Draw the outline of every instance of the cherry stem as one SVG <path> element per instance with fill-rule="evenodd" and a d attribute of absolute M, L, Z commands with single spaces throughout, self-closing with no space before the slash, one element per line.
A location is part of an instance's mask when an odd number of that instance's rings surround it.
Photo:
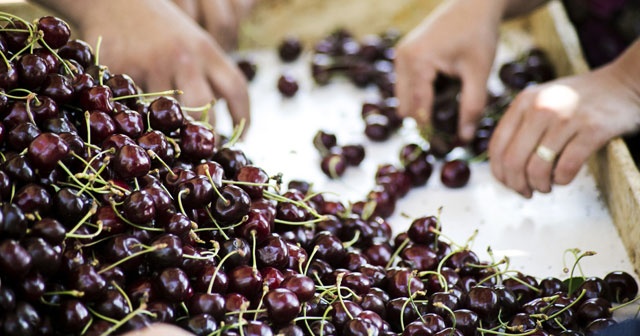
<path fill-rule="evenodd" d="M 264 302 L 264 298 L 268 292 L 269 291 L 269 287 L 267 285 L 263 285 L 262 290 L 262 295 L 257 306 L 255 311 L 254 312 L 254 319 L 252 320 L 256 321 L 258 317 L 258 313 L 266 310 L 262 310 L 262 306 Z"/>
<path fill-rule="evenodd" d="M 409 238 L 406 238 L 394 251 L 385 267 L 385 269 L 389 269 L 393 264 L 395 260 L 397 257 L 401 252 L 411 241 Z"/>
<path fill-rule="evenodd" d="M 222 146 L 227 148 L 231 147 L 236 144 L 239 140 L 244 131 L 246 122 L 245 118 L 242 118 L 239 123 L 236 127 L 234 127 L 232 134 L 228 141 Z"/>
<path fill-rule="evenodd" d="M 353 319 L 354 318 L 350 311 L 347 308 L 345 303 L 344 302 L 341 291 L 341 283 L 344 276 L 344 275 L 343 271 L 337 275 L 336 280 L 336 286 L 338 295 L 338 299 L 340 302 L 345 312 L 349 318 L 349 319 Z"/>
<path fill-rule="evenodd" d="M 145 93 L 141 93 L 129 95 L 125 95 L 111 98 L 111 101 L 117 101 L 124 100 L 132 98 L 143 98 L 154 97 L 172 95 L 179 95 L 183 94 L 183 91 L 179 90 L 168 90 L 164 91 L 156 92 Z"/>
<path fill-rule="evenodd" d="M 306 275 L 308 271 L 308 269 L 313 258 L 319 249 L 319 246 L 315 245 L 313 249 L 309 255 L 309 257 L 305 266 L 304 271 L 305 272 L 301 273 Z"/>
<path fill-rule="evenodd" d="M 115 324 L 105 331 L 102 335 L 103 336 L 108 336 L 119 328 L 131 319 L 139 314 L 147 312 L 148 314 L 149 312 L 145 310 L 147 306 L 145 302 L 141 302 L 140 306 Z"/>
<path fill-rule="evenodd" d="M 434 271 L 423 271 L 419 273 L 418 272 L 418 277 L 422 278 L 422 276 L 427 275 L 432 275 L 432 274 L 437 276 L 442 285 L 443 289 L 444 292 L 448 292 L 448 285 L 449 285 L 445 277 L 440 272 Z"/>
<path fill-rule="evenodd" d="M 43 296 L 62 295 L 68 295 L 74 297 L 79 298 L 83 297 L 85 293 L 83 291 L 73 290 L 64 290 L 62 291 L 56 291 L 46 292 L 42 294 Z"/>
<path fill-rule="evenodd" d="M 235 254 L 239 254 L 240 256 L 244 256 L 244 252 L 240 250 L 235 250 L 233 251 L 232 251 L 227 254 L 222 258 L 221 259 L 212 276 L 207 289 L 207 294 L 212 294 L 213 287 L 214 281 L 217 275 L 218 271 L 224 262 L 230 257 Z"/>
<path fill-rule="evenodd" d="M 118 320 L 108 317 L 99 313 L 92 308 L 88 306 L 87 308 L 92 315 L 93 315 L 114 325 L 118 323 Z"/>
<path fill-rule="evenodd" d="M 210 172 L 209 170 L 209 166 L 205 166 L 205 174 L 211 184 L 214 191 L 218 196 L 221 200 L 222 199 L 225 204 L 228 204 L 228 201 L 220 192 L 218 188 L 214 182 Z"/>
<path fill-rule="evenodd" d="M 350 247 L 359 241 L 360 236 L 361 232 L 360 230 L 356 230 L 354 234 L 354 236 L 351 240 L 342 243 L 343 247 L 348 248 Z"/>
<path fill-rule="evenodd" d="M 581 259 L 587 256 L 592 256 L 596 254 L 596 252 L 591 251 L 587 251 L 583 253 L 578 256 L 576 254 L 580 252 L 579 249 L 573 249 L 569 251 L 572 252 L 576 258 L 571 270 L 570 275 L 569 281 L 568 288 L 573 288 L 573 275 L 576 268 L 580 270 L 581 275 L 584 279 L 584 274 L 581 267 L 579 263 Z"/>
<path fill-rule="evenodd" d="M 112 197 L 109 201 L 113 210 L 117 217 L 128 225 L 143 230 L 159 232 L 164 232 L 164 228 L 148 227 L 136 224 L 132 222 L 126 218 L 119 212 L 117 208 L 117 203 L 113 199 Z"/>
<path fill-rule="evenodd" d="M 117 281 L 113 281 L 111 282 L 114 287 L 125 299 L 130 311 L 134 310 L 131 302 L 130 299 L 126 293 L 116 282 Z"/>
<path fill-rule="evenodd" d="M 77 231 L 85 222 L 86 221 L 96 213 L 98 206 L 97 202 L 93 201 L 95 202 L 92 202 L 91 207 L 89 210 L 79 221 L 66 235 L 66 237 L 69 237 L 73 235 L 75 231 Z"/>
<path fill-rule="evenodd" d="M 209 208 L 207 207 L 205 207 L 205 211 L 210 219 L 216 227 L 218 231 L 222 234 L 225 240 L 229 240 L 229 239 L 228 235 L 224 232 L 224 230 L 215 219 L 211 213 Z M 193 231 L 203 230 L 205 229 L 197 229 Z"/>
<path fill-rule="evenodd" d="M 130 255 L 117 261 L 106 267 L 98 271 L 98 274 L 101 274 L 107 271 L 112 269 L 117 266 L 129 260 L 137 257 L 141 255 L 165 248 L 168 246 L 165 242 L 160 244 L 155 245 L 147 247 L 146 248 L 145 246 L 143 250 L 133 253 Z"/>

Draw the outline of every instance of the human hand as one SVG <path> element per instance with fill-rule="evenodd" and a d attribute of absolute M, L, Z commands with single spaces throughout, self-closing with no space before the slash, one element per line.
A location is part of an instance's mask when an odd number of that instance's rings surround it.
<path fill-rule="evenodd" d="M 429 125 L 434 95 L 433 85 L 438 72 L 461 79 L 462 84 L 460 98 L 458 130 L 460 138 L 465 142 L 472 139 L 477 119 L 480 117 L 486 102 L 487 93 L 486 84 L 495 55 L 503 9 L 499 6 L 504 6 L 501 1 L 489 0 L 459 0 L 445 3 L 439 7 L 426 19 L 398 43 L 396 50 L 396 94 L 399 100 L 398 113 L 404 117 L 413 117 L 421 128 Z"/>
<path fill-rule="evenodd" d="M 203 106 L 218 97 L 225 99 L 235 125 L 244 119 L 249 123 L 249 100 L 246 80 L 233 61 L 227 57 L 222 49 L 211 36 L 178 7 L 170 1 L 145 0 L 131 2 L 126 0 L 113 0 L 105 3 L 100 1 L 91 3 L 82 15 L 76 15 L 76 22 L 82 33 L 82 38 L 93 45 L 101 35 L 100 63 L 107 65 L 112 73 L 125 73 L 130 75 L 145 92 L 158 92 L 170 89 L 180 89 L 185 93 L 177 98 L 184 106 L 193 107 Z M 214 123 L 213 110 L 209 114 L 210 122 Z M 201 113 L 194 113 L 193 118 L 199 118 Z"/>
<path fill-rule="evenodd" d="M 121 336 L 193 336 L 193 334 L 188 332 L 183 329 L 176 326 L 162 323 L 155 323 L 146 328 L 125 333 Z"/>
<path fill-rule="evenodd" d="M 527 88 L 516 97 L 501 119 L 492 136 L 489 148 L 490 165 L 494 176 L 505 185 L 529 199 L 535 190 L 546 194 L 551 191 L 553 184 L 566 185 L 573 180 L 590 155 L 601 147 L 612 138 L 638 129 L 640 125 L 640 97 L 636 88 L 638 81 L 624 62 L 616 62 L 605 67 L 586 74 L 563 78 L 540 85 Z M 539 146 L 544 146 L 540 154 Z"/>
<path fill-rule="evenodd" d="M 240 26 L 243 20 L 247 17 L 257 0 L 173 0 L 173 2 L 211 34 L 218 43 L 227 51 L 235 50 L 238 44 L 238 37 L 240 33 Z"/>

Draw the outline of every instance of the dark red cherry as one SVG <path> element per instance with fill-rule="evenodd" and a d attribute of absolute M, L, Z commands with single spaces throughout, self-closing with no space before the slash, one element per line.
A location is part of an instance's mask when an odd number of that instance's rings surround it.
<path fill-rule="evenodd" d="M 330 153 L 323 157 L 320 164 L 321 169 L 324 174 L 332 179 L 336 179 L 344 175 L 348 163 L 346 159 L 343 155 L 336 153 Z"/>
<path fill-rule="evenodd" d="M 342 145 L 341 150 L 342 154 L 346 160 L 347 164 L 351 166 L 359 166 L 364 159 L 366 154 L 364 146 L 357 144 L 350 145 Z"/>
<path fill-rule="evenodd" d="M 85 68 L 94 63 L 94 58 L 93 51 L 90 45 L 86 42 L 82 40 L 75 39 L 71 39 L 63 46 L 58 49 L 58 54 L 61 58 L 68 59 L 72 59 L 79 63 L 82 67 L 86 67 Z"/>
<path fill-rule="evenodd" d="M 300 302 L 297 296 L 290 290 L 282 288 L 277 288 L 269 291 L 264 298 L 264 303 L 270 319 L 276 323 L 281 324 L 287 323 L 297 317 L 301 310 Z"/>
<path fill-rule="evenodd" d="M 470 178 L 470 170 L 469 165 L 465 160 L 456 159 L 451 161 L 445 162 L 441 169 L 441 174 L 440 178 L 442 183 L 447 187 L 452 188 L 460 188 L 466 185 Z"/>
<path fill-rule="evenodd" d="M 7 135 L 6 143 L 14 150 L 20 152 L 27 148 L 32 141 L 41 133 L 40 129 L 34 124 L 30 122 L 19 125 L 12 129 Z"/>
<path fill-rule="evenodd" d="M 280 93 L 285 97 L 289 98 L 295 96 L 295 95 L 299 89 L 299 85 L 296 79 L 292 76 L 288 74 L 282 74 L 278 79 L 277 84 L 277 88 Z"/>
<path fill-rule="evenodd" d="M 43 40 L 49 47 L 53 49 L 57 49 L 63 46 L 68 42 L 71 32 L 69 25 L 63 20 L 59 18 L 52 16 L 43 16 L 38 20 L 37 25 L 37 29 L 43 33 Z"/>
<path fill-rule="evenodd" d="M 215 141 L 215 132 L 211 127 L 201 123 L 195 122 L 189 122 L 180 129 L 180 140 L 181 138 L 180 146 L 182 151 L 182 155 L 186 156 L 190 160 L 197 161 L 204 159 L 211 158 L 214 154 L 216 142 Z"/>
<path fill-rule="evenodd" d="M 27 155 L 34 167 L 47 172 L 57 166 L 59 162 L 65 158 L 69 153 L 69 147 L 65 141 L 58 135 L 53 133 L 40 133 L 29 145 Z"/>
<path fill-rule="evenodd" d="M 63 301 L 56 311 L 59 315 L 58 321 L 62 330 L 72 333 L 77 333 L 83 330 L 91 320 L 91 314 L 86 305 L 77 299 L 68 299 Z"/>
<path fill-rule="evenodd" d="M 281 60 L 285 62 L 291 62 L 297 59 L 300 55 L 302 51 L 302 45 L 301 41 L 297 38 L 292 36 L 288 36 L 282 40 L 278 46 L 278 54 Z"/>
<path fill-rule="evenodd" d="M 234 185 L 230 184 L 224 186 L 220 191 L 220 196 L 215 202 L 213 209 L 214 217 L 223 223 L 238 223 L 244 216 L 248 214 L 250 208 L 251 200 L 248 194 L 241 188 Z"/>
<path fill-rule="evenodd" d="M 193 295 L 193 290 L 188 277 L 182 269 L 174 267 L 170 267 L 163 270 L 159 275 L 156 283 L 160 291 L 168 300 L 180 302 L 181 301 L 185 301 Z"/>
<path fill-rule="evenodd" d="M 132 178 L 141 177 L 147 174 L 151 167 L 151 161 L 146 151 L 141 147 L 137 145 L 125 145 L 118 150 L 114 158 L 113 163 L 114 171 L 124 179 L 128 179 Z"/>
<path fill-rule="evenodd" d="M 632 300 L 637 296 L 638 292 L 638 285 L 634 277 L 628 273 L 623 271 L 614 271 L 609 273 L 605 276 L 603 280 L 608 286 L 610 290 L 611 298 L 613 303 L 623 303 Z"/>
<path fill-rule="evenodd" d="M 113 119 L 116 125 L 116 130 L 121 133 L 135 139 L 139 137 L 143 134 L 144 130 L 144 123 L 141 114 L 136 111 L 130 110 L 128 109 L 117 113 L 113 115 Z"/>
<path fill-rule="evenodd" d="M 253 299 L 259 296 L 262 292 L 262 276 L 258 270 L 248 265 L 242 265 L 235 268 L 228 273 L 229 279 L 229 290 L 240 294 L 249 299 Z"/>
<path fill-rule="evenodd" d="M 26 21 L 15 19 L 10 19 L 4 27 L 2 34 L 7 46 L 11 52 L 17 52 L 24 48 L 30 36 L 30 27 L 28 27 Z"/>
<path fill-rule="evenodd" d="M 86 88 L 79 92 L 79 103 L 81 107 L 85 110 L 95 110 L 105 112 L 111 114 L 114 109 L 114 106 L 112 101 L 113 97 L 113 93 L 109 87 L 105 85 L 98 85 Z"/>
<path fill-rule="evenodd" d="M 171 97 L 167 97 L 163 96 L 156 99 L 150 104 L 148 110 L 150 126 L 165 133 L 168 133 L 178 129 L 183 126 L 184 120 L 184 115 L 179 103 L 177 100 Z"/>
<path fill-rule="evenodd" d="M 245 58 L 241 59 L 239 59 L 236 63 L 239 69 L 241 70 L 245 77 L 248 81 L 252 81 L 256 74 L 257 70 L 257 65 L 252 60 Z"/>

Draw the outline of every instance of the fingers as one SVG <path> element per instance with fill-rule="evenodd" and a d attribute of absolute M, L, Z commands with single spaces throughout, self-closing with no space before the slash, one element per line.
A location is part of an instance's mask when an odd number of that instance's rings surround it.
<path fill-rule="evenodd" d="M 250 122 L 250 103 L 248 89 L 248 84 L 244 76 L 236 66 L 232 62 L 225 58 L 219 66 L 210 66 L 208 70 L 208 76 L 210 83 L 217 95 L 225 99 L 234 125 L 239 125 L 243 119 L 245 122 L 244 130 L 248 129 Z"/>
<path fill-rule="evenodd" d="M 496 127 L 491 137 L 489 148 L 489 160 L 492 172 L 496 178 L 504 184 L 506 181 L 506 173 L 503 163 L 507 149 L 513 138 L 517 129 L 519 129 L 523 115 L 526 111 L 529 99 L 520 93 L 513 101 Z"/>
<path fill-rule="evenodd" d="M 197 21 L 198 21 L 199 13 L 198 5 L 197 0 L 173 0 L 173 1 L 179 8 L 193 19 Z"/>
<path fill-rule="evenodd" d="M 195 108 L 203 106 L 215 100 L 215 96 L 206 76 L 199 67 L 189 66 L 185 68 L 181 68 L 176 74 L 175 83 L 175 88 L 179 89 L 184 93 L 177 98 L 183 106 L 188 107 Z M 196 120 L 205 120 L 215 126 L 215 121 L 213 113 L 211 113 L 207 116 L 203 116 L 201 112 L 196 111 L 188 113 Z"/>
<path fill-rule="evenodd" d="M 423 127 L 429 125 L 433 101 L 434 92 L 433 85 L 436 75 L 435 69 L 424 66 L 418 71 L 412 67 L 418 62 L 409 58 L 412 58 L 400 50 L 396 64 L 396 68 L 397 80 L 395 90 L 399 102 L 398 111 L 399 115 L 403 117 L 410 117 L 415 119 L 419 127 Z"/>
<path fill-rule="evenodd" d="M 477 122 L 481 116 L 485 106 L 487 97 L 486 80 L 489 74 L 484 74 L 479 69 L 483 68 L 475 65 L 471 66 L 467 69 L 462 69 L 461 73 L 462 87 L 460 95 L 460 108 L 459 117 L 458 134 L 462 141 L 467 142 L 471 141 L 474 135 Z"/>
<path fill-rule="evenodd" d="M 238 22 L 233 5 L 231 5 L 229 0 L 200 0 L 200 9 L 202 12 L 200 24 L 210 33 L 223 49 L 227 51 L 237 48 Z"/>

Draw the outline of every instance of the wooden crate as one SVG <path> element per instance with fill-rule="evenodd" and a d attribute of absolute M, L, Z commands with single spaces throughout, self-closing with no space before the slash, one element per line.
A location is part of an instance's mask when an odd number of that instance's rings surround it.
<path fill-rule="evenodd" d="M 348 1 L 336 0 L 310 1 L 306 0 L 263 0 L 257 10 L 244 27 L 241 46 L 245 48 L 275 48 L 282 38 L 293 32 L 309 45 L 338 27 L 347 28 L 357 36 L 380 32 L 390 28 L 398 29 L 402 33 L 407 32 L 424 18 L 441 1 L 431 0 L 352 0 Z M 640 274 L 640 248 L 636 242 L 640 241 L 640 226 L 635 224 L 635 218 L 640 218 L 640 173 L 632 158 L 625 142 L 620 137 L 611 141 L 588 160 L 588 168 L 593 175 L 610 212 L 636 272 Z M 589 70 L 581 51 L 577 35 L 560 1 L 555 0 L 525 17 L 506 22 L 502 28 L 503 33 L 517 32 L 526 32 L 532 39 L 534 44 L 545 50 L 552 58 L 560 76 L 583 73 Z"/>
<path fill-rule="evenodd" d="M 298 0 L 261 0 L 253 14 L 242 27 L 241 48 L 247 49 L 262 48 L 274 48 L 287 34 L 294 34 L 310 45 L 338 27 L 347 28 L 357 36 L 381 32 L 391 27 L 405 33 L 421 21 L 441 1 L 437 0 L 324 0 L 320 1 Z M 640 271 L 640 250 L 636 243 L 640 238 L 640 226 L 634 224 L 640 213 L 640 174 L 624 141 L 617 137 L 589 159 L 588 166 L 596 181 L 636 271 Z M 550 54 L 560 75 L 580 74 L 589 70 L 581 53 L 577 36 L 560 2 L 555 0 L 526 17 L 504 23 L 503 31 L 523 31 L 532 37 L 534 43 Z M 0 10 L 10 12 L 25 18 L 32 19 L 49 13 L 40 7 L 18 0 L 0 0 Z"/>

